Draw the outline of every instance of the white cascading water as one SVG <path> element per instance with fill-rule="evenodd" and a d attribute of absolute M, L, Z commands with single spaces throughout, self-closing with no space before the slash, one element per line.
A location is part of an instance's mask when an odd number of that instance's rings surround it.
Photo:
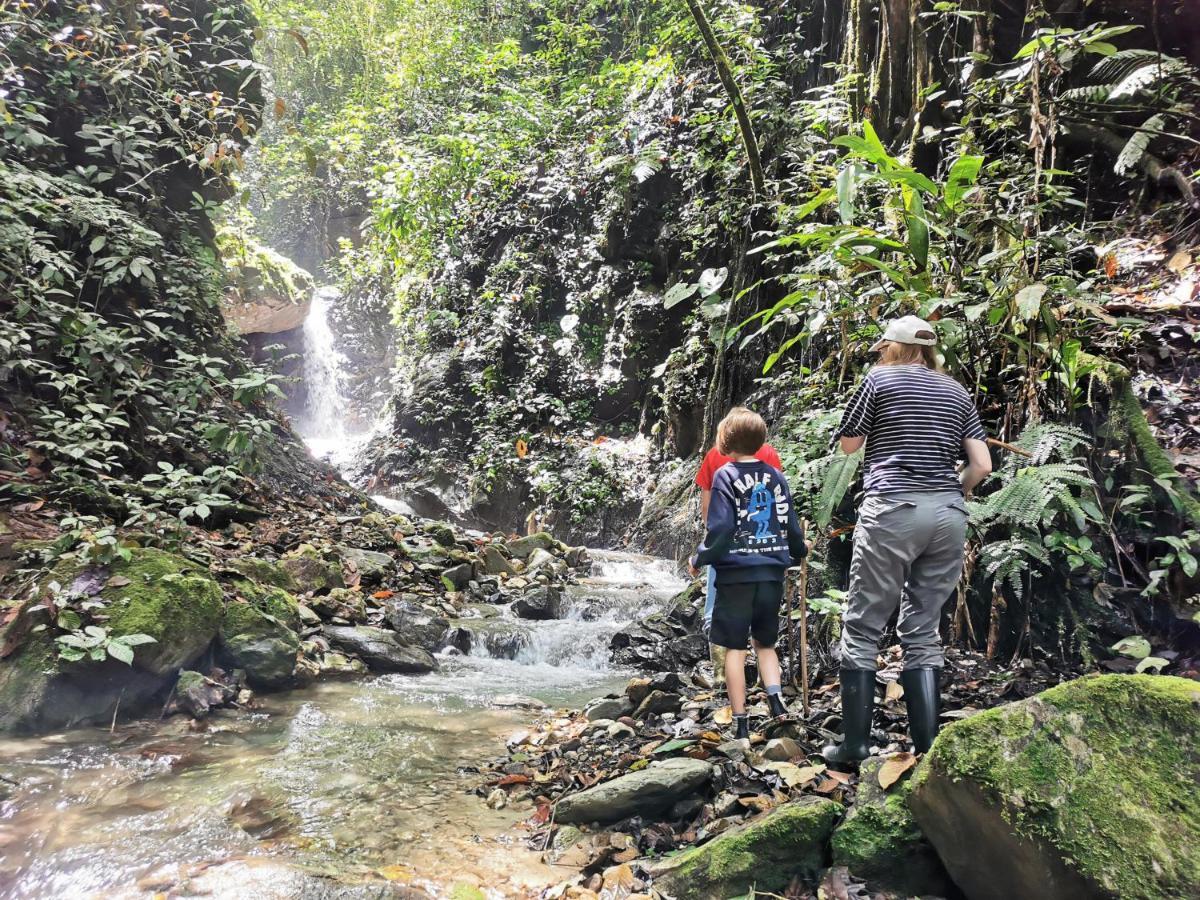
<path fill-rule="evenodd" d="M 337 340 L 329 324 L 329 312 L 338 295 L 336 288 L 326 286 L 317 289 L 314 293 L 308 315 L 303 323 L 303 370 L 302 375 L 307 397 L 303 418 L 298 428 L 313 454 L 319 457 L 327 456 L 341 448 L 347 437 L 344 420 L 345 412 L 346 357 L 338 349 Z"/>

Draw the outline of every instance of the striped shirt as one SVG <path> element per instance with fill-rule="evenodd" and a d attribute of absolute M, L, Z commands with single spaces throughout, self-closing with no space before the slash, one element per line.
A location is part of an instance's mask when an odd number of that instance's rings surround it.
<path fill-rule="evenodd" d="M 864 485 L 868 494 L 910 491 L 962 490 L 955 464 L 965 457 L 964 439 L 984 440 L 986 435 L 971 397 L 954 379 L 918 364 L 876 367 L 869 372 L 845 410 L 837 437 L 866 437 Z"/>

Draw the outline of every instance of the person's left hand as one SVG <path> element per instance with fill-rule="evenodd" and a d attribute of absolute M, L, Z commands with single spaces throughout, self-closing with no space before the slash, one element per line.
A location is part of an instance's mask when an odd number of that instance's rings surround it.
<path fill-rule="evenodd" d="M 701 573 L 695 564 L 694 559 L 688 559 L 688 571 L 690 576 L 694 578 L 699 577 Z"/>

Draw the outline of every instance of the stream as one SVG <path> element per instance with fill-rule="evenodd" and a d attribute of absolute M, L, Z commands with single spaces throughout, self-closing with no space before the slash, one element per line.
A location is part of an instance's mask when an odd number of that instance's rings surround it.
<path fill-rule="evenodd" d="M 590 575 L 569 586 L 566 618 L 541 622 L 518 621 L 502 606 L 486 617 L 459 620 L 475 637 L 470 655 L 443 653 L 440 672 L 422 676 L 385 675 L 354 681 L 320 683 L 302 690 L 263 696 L 255 710 L 220 710 L 196 731 L 184 717 L 135 721 L 109 729 L 85 729 L 33 738 L 0 738 L 0 773 L 12 795 L 0 804 L 0 896 L 7 898 L 96 898 L 155 896 L 335 897 L 323 874 L 351 884 L 389 877 L 447 897 L 459 883 L 478 887 L 494 897 L 523 896 L 562 878 L 525 849 L 516 825 L 531 814 L 527 804 L 494 812 L 469 791 L 478 781 L 469 768 L 501 754 L 503 738 L 531 722 L 537 712 L 507 707 L 513 694 L 558 706 L 574 705 L 622 684 L 628 674 L 611 669 L 607 659 L 608 639 L 622 624 L 657 607 L 681 586 L 671 563 L 649 557 L 596 551 Z M 378 887 L 347 889 L 335 896 L 377 896 Z"/>

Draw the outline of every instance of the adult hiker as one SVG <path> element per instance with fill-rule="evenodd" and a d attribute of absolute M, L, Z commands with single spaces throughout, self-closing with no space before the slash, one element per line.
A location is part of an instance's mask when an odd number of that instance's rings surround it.
<path fill-rule="evenodd" d="M 848 597 L 840 648 L 844 740 L 821 751 L 828 762 L 859 762 L 869 754 L 879 640 L 892 614 L 899 608 L 898 634 L 905 653 L 902 680 L 911 736 L 917 753 L 928 750 L 938 731 L 940 672 L 944 662 L 939 632 L 941 610 L 961 576 L 968 516 L 963 498 L 992 471 L 991 460 L 977 411 L 965 388 L 939 370 L 935 333 L 930 323 L 911 315 L 892 321 L 872 350 L 880 353 L 879 364 L 870 370 L 847 406 L 836 436 L 844 453 L 853 453 L 865 444 L 864 475 L 865 492 L 855 525 Z"/>
<path fill-rule="evenodd" d="M 715 444 L 707 453 L 695 478 L 695 483 L 700 489 L 700 514 L 702 527 L 706 525 L 712 496 L 714 474 L 731 460 L 731 456 L 724 455 Z M 716 593 L 716 569 L 707 565 L 706 598 L 703 616 L 703 627 L 706 639 L 710 638 Z M 710 642 L 710 660 L 713 666 L 715 679 L 719 683 L 723 682 L 725 667 L 725 649 Z M 782 472 L 782 464 L 776 450 L 768 443 L 764 443 L 754 455 L 760 461 Z"/>

